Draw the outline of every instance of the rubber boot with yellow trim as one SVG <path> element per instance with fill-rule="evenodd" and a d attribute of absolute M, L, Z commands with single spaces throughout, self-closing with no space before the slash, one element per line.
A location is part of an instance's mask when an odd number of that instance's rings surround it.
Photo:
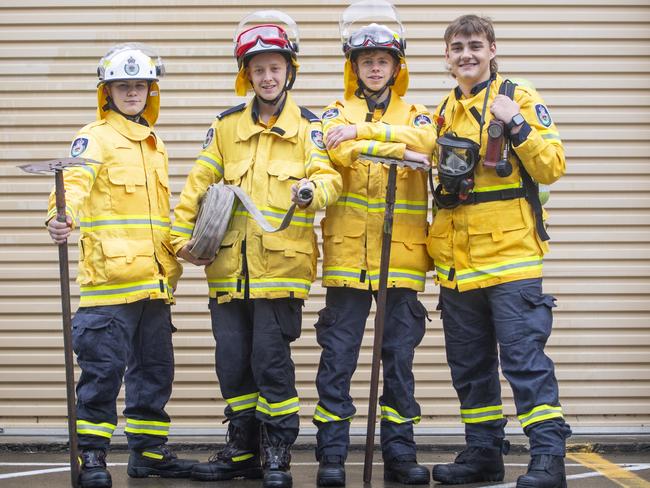
<path fill-rule="evenodd" d="M 517 480 L 516 488 L 566 488 L 567 484 L 564 460 L 563 456 L 545 455 L 533 455 L 529 464 L 527 473 L 519 477 Z"/>
<path fill-rule="evenodd" d="M 87 449 L 83 451 L 79 457 L 80 471 L 78 482 L 79 488 L 112 488 L 112 483 L 111 476 L 106 466 L 106 452 L 102 449 Z"/>
<path fill-rule="evenodd" d="M 139 451 L 131 451 L 128 462 L 127 473 L 132 478 L 158 477 L 167 478 L 189 478 L 192 468 L 200 461 L 194 460 L 179 459 L 175 453 L 166 445 L 162 445 Z"/>
<path fill-rule="evenodd" d="M 433 465 L 432 476 L 433 480 L 445 484 L 465 484 L 469 483 L 502 481 L 504 479 L 505 471 L 503 459 L 503 455 L 508 453 L 510 445 L 508 441 L 495 440 L 495 447 L 468 446 L 459 454 L 453 463 Z"/>
<path fill-rule="evenodd" d="M 244 427 L 239 427 L 229 424 L 225 447 L 209 458 L 208 462 L 195 465 L 191 474 L 192 479 L 204 481 L 220 481 L 238 478 L 249 479 L 259 479 L 263 477 L 259 454 L 259 427 L 256 422 L 252 422 Z"/>

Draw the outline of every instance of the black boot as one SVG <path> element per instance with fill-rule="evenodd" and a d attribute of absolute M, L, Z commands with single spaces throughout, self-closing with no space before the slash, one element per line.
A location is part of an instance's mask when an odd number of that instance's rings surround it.
<path fill-rule="evenodd" d="M 263 448 L 263 488 L 292 488 L 292 477 L 290 471 L 290 463 L 291 459 L 290 446 L 276 439 L 270 439 L 266 431 L 263 427 L 262 450 Z"/>
<path fill-rule="evenodd" d="M 497 441 L 502 447 L 494 448 L 490 448 L 470 446 L 466 447 L 457 457 L 453 463 L 434 465 L 432 472 L 432 476 L 433 480 L 445 484 L 463 484 L 481 482 L 503 481 L 505 473 L 503 459 L 503 454 L 507 454 L 509 450 L 509 441 Z"/>
<path fill-rule="evenodd" d="M 402 455 L 384 463 L 384 480 L 389 481 L 395 481 L 403 484 L 414 485 L 429 484 L 430 479 L 429 472 L 427 468 L 417 463 L 415 455 Z"/>
<path fill-rule="evenodd" d="M 132 478 L 160 477 L 165 478 L 188 478 L 194 465 L 198 463 L 198 460 L 193 460 L 179 459 L 175 453 L 166 445 L 162 445 L 139 451 L 132 450 L 129 457 L 127 473 Z"/>
<path fill-rule="evenodd" d="M 338 487 L 345 486 L 345 476 L 344 457 L 337 455 L 323 455 L 320 460 L 317 475 L 317 486 L 334 486 Z"/>
<path fill-rule="evenodd" d="M 207 463 L 201 463 L 194 466 L 191 475 L 192 479 L 204 481 L 220 481 L 238 478 L 249 479 L 259 479 L 263 477 L 259 454 L 259 425 L 252 420 L 249 424 L 239 427 L 229 423 L 225 447 L 210 457 Z"/>
<path fill-rule="evenodd" d="M 81 451 L 80 460 L 79 488 L 112 488 L 112 477 L 106 467 L 106 452 L 101 449 L 89 449 Z"/>
<path fill-rule="evenodd" d="M 520 476 L 517 480 L 516 488 L 566 488 L 567 484 L 564 461 L 564 457 L 544 454 L 542 455 L 533 455 L 529 464 L 527 474 Z"/>

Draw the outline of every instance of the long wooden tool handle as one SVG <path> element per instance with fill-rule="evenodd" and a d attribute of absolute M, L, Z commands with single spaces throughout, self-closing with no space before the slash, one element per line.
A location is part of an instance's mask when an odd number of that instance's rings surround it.
<path fill-rule="evenodd" d="M 388 276 L 389 268 L 395 198 L 397 165 L 390 165 L 386 193 L 382 245 L 380 263 L 380 272 L 375 321 L 369 403 L 363 479 L 365 483 L 370 483 L 372 476 L 372 468 L 374 449 L 374 445 L 379 376 L 386 309 Z"/>
<path fill-rule="evenodd" d="M 60 244 L 58 248 L 59 254 L 60 284 L 61 292 L 62 320 L 65 362 L 67 407 L 71 478 L 71 487 L 77 488 L 79 475 L 78 449 L 76 425 L 76 404 L 74 370 L 74 358 L 73 354 L 69 275 L 69 265 L 67 241 Z M 63 171 L 59 169 L 55 171 L 55 190 L 57 214 L 57 221 L 66 222 L 66 207 Z"/>

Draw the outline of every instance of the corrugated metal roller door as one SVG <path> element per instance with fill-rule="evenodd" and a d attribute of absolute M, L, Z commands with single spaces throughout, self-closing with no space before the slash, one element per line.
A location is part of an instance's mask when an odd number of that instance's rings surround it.
<path fill-rule="evenodd" d="M 478 12 L 491 16 L 496 24 L 501 72 L 530 79 L 542 92 L 561 131 L 568 154 L 568 175 L 554 185 L 550 202 L 552 250 L 546 261 L 545 289 L 559 298 L 555 329 L 547 351 L 556 361 L 563 404 L 572 426 L 639 427 L 650 421 L 650 196 L 649 30 L 650 8 L 645 1 L 596 2 L 578 1 L 522 2 L 505 0 L 454 7 L 452 2 L 399 1 L 398 7 L 407 29 L 411 88 L 407 99 L 434 107 L 454 83 L 444 72 L 441 38 L 446 24 L 461 13 Z M 0 428 L 64 427 L 65 397 L 56 251 L 42 225 L 50 179 L 20 174 L 15 165 L 66 155 L 70 141 L 77 129 L 95 118 L 95 62 L 115 41 L 145 40 L 159 49 L 166 62 L 169 75 L 161 82 L 163 109 L 158 129 L 169 149 L 175 202 L 214 114 L 241 101 L 232 94 L 235 71 L 231 40 L 236 24 L 249 11 L 270 6 L 266 3 L 188 1 L 130 2 L 119 8 L 111 2 L 5 0 L 0 8 L 0 314 Z M 213 341 L 209 327 L 205 282 L 201 270 L 186 267 L 175 309 L 176 384 L 169 408 L 175 426 L 217 426 L 224 407 L 213 370 Z M 288 1 L 272 5 L 293 15 L 301 29 L 301 69 L 294 93 L 299 102 L 319 113 L 327 103 L 340 96 L 343 66 L 336 22 L 345 2 Z M 458 407 L 445 360 L 435 289 L 431 284 L 423 299 L 433 319 L 416 357 L 417 394 L 423 408 L 423 427 L 457 426 Z M 323 289 L 318 284 L 305 309 L 303 335 L 293 346 L 304 425 L 308 426 L 316 400 L 314 380 L 319 354 L 313 327 L 317 311 L 324 305 Z M 371 340 L 371 321 L 352 389 L 360 414 L 354 425 L 365 426 Z M 507 414 L 514 414 L 511 390 L 503 385 Z M 71 245 L 71 259 L 77 259 L 76 245 Z"/>

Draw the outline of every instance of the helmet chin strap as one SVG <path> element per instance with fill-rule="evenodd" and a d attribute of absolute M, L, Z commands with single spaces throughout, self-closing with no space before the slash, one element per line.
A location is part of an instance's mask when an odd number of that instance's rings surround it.
<path fill-rule="evenodd" d="M 395 81 L 395 77 L 391 76 L 390 80 L 379 90 L 372 90 L 368 87 L 363 82 L 357 75 L 357 82 L 359 87 L 355 94 L 360 98 L 370 99 L 374 104 L 378 103 L 379 98 L 381 98 L 385 92 L 393 86 Z"/>

